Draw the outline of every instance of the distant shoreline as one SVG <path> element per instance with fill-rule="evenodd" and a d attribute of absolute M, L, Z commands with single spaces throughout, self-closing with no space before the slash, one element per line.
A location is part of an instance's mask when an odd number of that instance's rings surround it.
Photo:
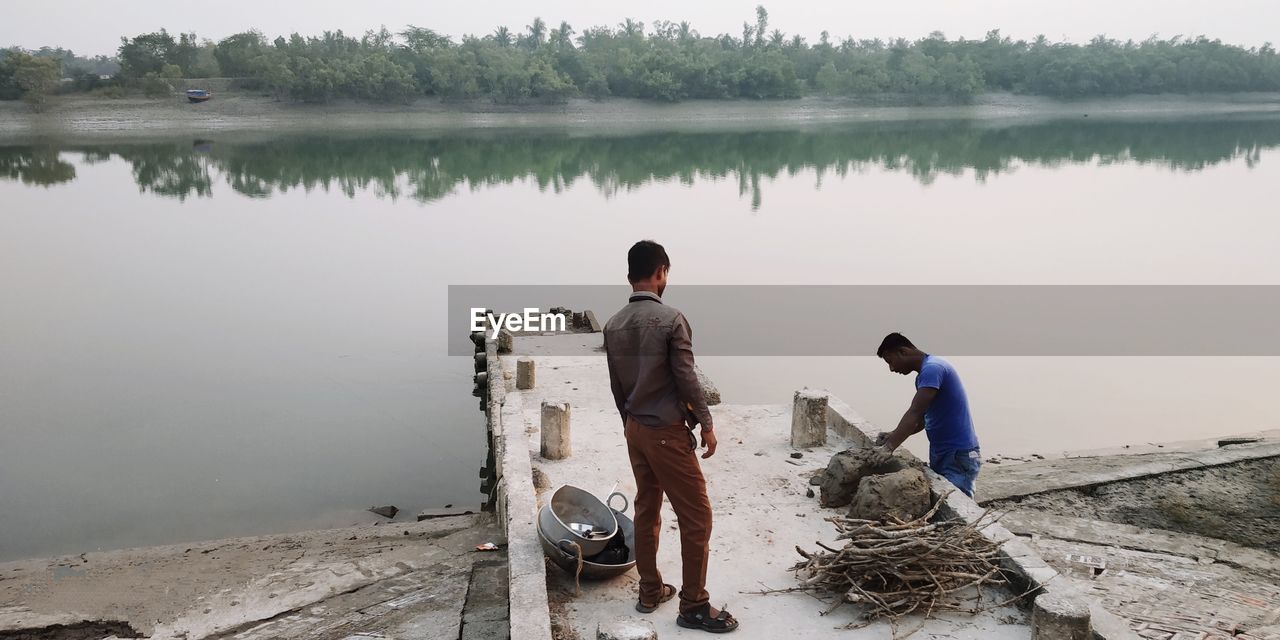
<path fill-rule="evenodd" d="M 540 128 L 585 133 L 668 130 L 776 129 L 841 124 L 954 119 L 1019 123 L 1072 118 L 1143 119 L 1280 113 L 1280 93 L 1184 95 L 1154 95 L 1068 100 L 999 93 L 982 95 L 969 104 L 918 106 L 903 104 L 875 104 L 892 98 L 862 99 L 809 97 L 783 100 L 694 100 L 672 104 L 621 98 L 601 100 L 575 99 L 555 105 L 500 105 L 487 101 L 455 102 L 427 99 L 393 105 L 346 101 L 323 104 L 305 104 L 237 92 L 216 95 L 209 103 L 190 104 L 180 96 L 158 99 L 133 97 L 114 99 L 75 95 L 57 97 L 40 113 L 19 101 L 0 101 L 0 139 L 9 140 L 71 136 L 79 138 L 129 138 L 236 132 L 280 132 L 392 130 L 453 131 L 464 129 Z"/>

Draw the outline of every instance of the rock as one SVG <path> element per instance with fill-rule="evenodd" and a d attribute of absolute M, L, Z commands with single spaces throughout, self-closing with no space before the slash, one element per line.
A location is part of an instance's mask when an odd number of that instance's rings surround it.
<path fill-rule="evenodd" d="M 717 405 L 721 403 L 721 397 L 718 389 L 708 376 L 699 367 L 695 362 L 695 373 L 702 389 L 705 402 L 709 406 Z"/>
<path fill-rule="evenodd" d="M 437 519 L 472 515 L 474 511 L 466 509 L 453 509 L 452 505 L 448 505 L 441 509 L 425 509 L 418 514 L 416 518 L 418 522 Z"/>
<path fill-rule="evenodd" d="M 864 476 L 892 472 L 902 469 L 901 463 L 895 460 L 880 465 L 874 460 L 873 449 L 849 449 L 835 454 L 828 465 L 827 469 L 815 478 L 820 489 L 821 504 L 825 507 L 842 507 L 850 504 Z M 813 479 L 810 484 L 815 484 Z"/>
<path fill-rule="evenodd" d="M 587 310 L 583 312 L 584 314 L 584 318 L 585 328 L 591 332 L 596 333 L 602 332 L 602 326 L 597 319 L 594 313 L 590 310 Z"/>
<path fill-rule="evenodd" d="M 864 477 L 858 486 L 849 514 L 854 518 L 872 520 L 884 520 L 892 516 L 904 521 L 912 520 L 926 514 L 932 505 L 928 482 L 922 470 L 909 468 L 892 473 Z"/>
<path fill-rule="evenodd" d="M 812 498 L 816 496 L 815 492 L 812 487 L 810 487 L 806 489 L 806 497 L 808 498 Z"/>
<path fill-rule="evenodd" d="M 513 350 L 514 336 L 510 331 L 504 328 L 499 333 L 497 340 L 497 349 L 499 353 L 509 353 Z"/>
<path fill-rule="evenodd" d="M 796 459 L 800 459 L 804 456 L 802 452 L 792 452 L 790 455 L 791 458 Z"/>
<path fill-rule="evenodd" d="M 815 473 L 809 480 L 809 485 L 814 486 L 819 486 L 823 483 L 826 476 L 825 470 L 823 470 Z"/>
<path fill-rule="evenodd" d="M 657 634 L 653 624 L 646 620 L 631 618 L 623 618 L 618 620 L 598 623 L 596 640 L 657 640 Z"/>
<path fill-rule="evenodd" d="M 548 476 L 541 470 L 536 467 L 532 469 L 532 480 L 536 489 L 547 489 L 551 487 L 551 482 Z"/>
<path fill-rule="evenodd" d="M 369 507 L 368 511 L 381 516 L 385 517 L 389 519 L 393 519 L 399 511 L 398 507 L 388 505 L 388 506 Z"/>
<path fill-rule="evenodd" d="M 1232 445 L 1256 443 L 1260 441 L 1260 438 L 1252 437 L 1229 437 L 1225 438 L 1222 438 L 1217 441 L 1217 447 L 1223 447 Z"/>

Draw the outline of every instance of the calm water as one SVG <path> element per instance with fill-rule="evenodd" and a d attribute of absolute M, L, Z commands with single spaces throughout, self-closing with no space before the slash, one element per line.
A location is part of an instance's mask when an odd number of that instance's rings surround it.
<path fill-rule="evenodd" d="M 405 510 L 480 503 L 476 470 L 483 464 L 482 424 L 470 387 L 470 361 L 445 355 L 445 288 L 451 284 L 603 284 L 623 280 L 629 243 L 646 236 L 664 242 L 673 258 L 673 288 L 682 284 L 996 284 L 1279 283 L 1280 119 L 1266 115 L 1157 121 L 1076 119 L 1035 124 L 953 121 L 846 124 L 744 132 L 577 135 L 559 130 L 288 135 L 236 134 L 131 143 L 48 140 L 0 148 L 0 559 L 345 524 L 366 519 L 365 506 L 393 503 Z M 1042 453 L 1278 427 L 1270 386 L 1280 369 L 1273 358 L 974 358 L 955 358 L 969 388 L 986 453 Z M 798 386 L 827 387 L 884 427 L 892 427 L 912 392 L 909 380 L 888 374 L 875 358 L 720 358 L 702 363 L 731 402 L 786 402 Z"/>

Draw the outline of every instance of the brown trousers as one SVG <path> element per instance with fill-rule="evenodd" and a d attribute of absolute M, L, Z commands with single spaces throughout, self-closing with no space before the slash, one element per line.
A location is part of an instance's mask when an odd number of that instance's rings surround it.
<path fill-rule="evenodd" d="M 680 533 L 683 570 L 683 583 L 680 594 L 680 612 L 691 611 L 709 602 L 709 595 L 705 588 L 709 554 L 712 513 L 705 482 L 696 453 L 696 445 L 688 429 L 682 424 L 660 427 L 648 427 L 628 417 L 625 423 L 625 437 L 637 487 L 635 501 L 635 554 L 640 581 L 640 600 L 647 604 L 657 603 L 662 595 L 663 582 L 657 564 L 663 493 L 669 499 L 676 514 Z"/>

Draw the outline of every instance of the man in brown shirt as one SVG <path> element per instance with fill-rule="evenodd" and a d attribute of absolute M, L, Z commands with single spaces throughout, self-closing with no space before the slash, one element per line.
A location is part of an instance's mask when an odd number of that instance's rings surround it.
<path fill-rule="evenodd" d="M 720 633 L 735 630 L 739 623 L 727 612 L 711 608 L 706 586 L 712 513 L 697 453 L 693 425 L 700 424 L 706 459 L 715 454 L 717 444 L 712 418 L 695 372 L 689 323 L 681 312 L 661 302 L 671 264 L 663 246 L 648 240 L 636 243 L 628 252 L 629 280 L 634 290 L 627 305 L 605 324 L 604 337 L 611 387 L 622 421 L 637 490 L 635 501 L 635 554 L 640 580 L 637 610 L 647 614 L 678 593 L 672 585 L 664 584 L 656 563 L 664 492 L 671 502 L 679 524 L 683 570 L 678 626 Z"/>

